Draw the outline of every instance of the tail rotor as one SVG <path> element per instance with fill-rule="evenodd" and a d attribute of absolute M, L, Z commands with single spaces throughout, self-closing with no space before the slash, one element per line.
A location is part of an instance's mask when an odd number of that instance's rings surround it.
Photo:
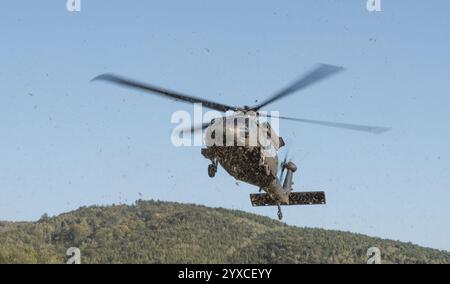
<path fill-rule="evenodd" d="M 283 176 L 286 169 L 288 157 L 288 152 L 287 150 L 285 156 L 283 160 L 280 164 L 280 166 L 279 164 L 281 170 L 280 172 L 279 181 L 281 182 L 283 180 Z"/>

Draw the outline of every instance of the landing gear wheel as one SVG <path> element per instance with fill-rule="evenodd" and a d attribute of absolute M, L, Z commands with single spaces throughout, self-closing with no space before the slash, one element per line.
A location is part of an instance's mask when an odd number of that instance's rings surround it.
<path fill-rule="evenodd" d="M 209 177 L 213 178 L 215 175 L 217 171 L 217 166 L 214 164 L 210 164 L 208 167 L 208 173 Z"/>
<path fill-rule="evenodd" d="M 283 216 L 280 205 L 276 205 L 278 206 L 278 213 L 277 213 L 279 221 L 280 220 L 282 220 Z"/>

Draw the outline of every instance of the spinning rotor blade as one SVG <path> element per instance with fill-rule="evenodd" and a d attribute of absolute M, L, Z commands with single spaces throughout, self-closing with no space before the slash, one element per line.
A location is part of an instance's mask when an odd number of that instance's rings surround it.
<path fill-rule="evenodd" d="M 120 85 L 133 88 L 142 90 L 156 94 L 165 97 L 171 98 L 173 99 L 190 103 L 202 103 L 204 107 L 220 111 L 225 112 L 229 110 L 236 110 L 236 107 L 234 107 L 211 101 L 191 96 L 186 95 L 165 89 L 159 87 L 153 86 L 125 78 L 111 74 L 103 74 L 98 76 L 90 81 L 95 81 L 99 80 L 106 81 Z"/>
<path fill-rule="evenodd" d="M 294 93 L 295 92 L 305 88 L 326 78 L 330 76 L 338 73 L 345 68 L 336 66 L 324 64 L 317 65 L 317 67 L 289 86 L 275 94 L 271 97 L 258 105 L 251 108 L 254 110 L 258 110 L 267 105 L 283 98 Z"/>
<path fill-rule="evenodd" d="M 207 123 L 198 124 L 191 127 L 181 129 L 176 133 L 179 133 L 189 131 L 192 133 L 190 134 L 197 132 L 197 131 L 201 131 L 205 129 L 212 124 L 210 123 L 207 122 Z"/>
<path fill-rule="evenodd" d="M 285 168 L 286 170 L 285 164 L 286 166 L 288 156 L 288 152 L 286 152 L 284 159 L 280 164 L 281 171 L 280 174 L 279 179 L 281 182 L 284 174 Z"/>
<path fill-rule="evenodd" d="M 391 128 L 376 126 L 360 125 L 334 122 L 315 120 L 305 119 L 299 118 L 295 118 L 279 116 L 275 116 L 267 115 L 267 117 L 277 118 L 282 119 L 301 122 L 331 127 L 340 128 L 359 131 L 368 132 L 376 134 L 380 134 L 389 131 Z"/>
<path fill-rule="evenodd" d="M 201 130 L 203 130 L 208 127 L 211 123 L 202 123 L 204 124 L 194 125 L 194 126 L 190 128 L 182 129 L 182 131 L 190 130 L 192 134 L 193 133 Z"/>

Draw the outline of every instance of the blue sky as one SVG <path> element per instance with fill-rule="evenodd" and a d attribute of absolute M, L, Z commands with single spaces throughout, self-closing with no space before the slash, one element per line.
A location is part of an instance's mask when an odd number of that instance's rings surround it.
<path fill-rule="evenodd" d="M 387 126 L 394 128 L 384 135 L 374 135 L 283 121 L 280 130 L 292 158 L 300 168 L 295 177 L 295 190 L 325 190 L 327 195 L 327 206 L 284 208 L 285 222 L 294 225 L 351 231 L 380 237 L 412 242 L 429 247 L 450 250 L 450 177 L 448 66 L 450 62 L 450 2 L 434 0 L 432 5 L 417 1 L 382 0 L 382 13 L 368 13 L 365 0 L 339 1 L 98 1 L 82 0 L 82 10 L 78 13 L 67 13 L 65 1 L 12 1 L 3 3 L 0 12 L 0 220 L 37 220 L 44 212 L 53 215 L 92 204 L 131 203 L 140 198 L 194 203 L 243 210 L 276 218 L 275 208 L 252 208 L 248 197 L 256 188 L 234 180 L 220 168 L 215 179 L 207 177 L 207 161 L 200 155 L 200 148 L 174 148 L 170 142 L 170 115 L 177 110 L 193 111 L 191 106 L 100 83 L 88 83 L 97 74 L 112 72 L 173 89 L 234 105 L 246 105 L 265 98 L 286 85 L 319 62 L 345 66 L 347 71 L 265 109 L 280 111 L 281 115 Z"/>

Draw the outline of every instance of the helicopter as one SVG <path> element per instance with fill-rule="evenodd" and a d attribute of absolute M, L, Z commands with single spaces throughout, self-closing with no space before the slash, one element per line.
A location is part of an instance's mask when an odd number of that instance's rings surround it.
<path fill-rule="evenodd" d="M 293 176 L 297 169 L 297 165 L 286 157 L 279 164 L 278 157 L 278 150 L 286 144 L 271 127 L 270 123 L 262 121 L 261 117 L 295 121 L 318 125 L 379 134 L 391 129 L 385 127 L 343 123 L 272 115 L 260 110 L 273 103 L 343 71 L 343 67 L 326 64 L 318 64 L 307 73 L 291 84 L 254 106 L 235 106 L 224 104 L 201 98 L 192 96 L 133 80 L 113 74 L 103 74 L 96 77 L 91 81 L 104 81 L 122 86 L 139 90 L 180 101 L 193 104 L 199 104 L 210 109 L 225 113 L 233 112 L 233 115 L 216 118 L 203 124 L 192 126 L 189 131 L 204 131 L 206 147 L 201 149 L 201 154 L 212 162 L 208 167 L 208 174 L 211 178 L 215 176 L 219 163 L 226 172 L 237 180 L 259 187 L 259 193 L 250 194 L 250 200 L 253 206 L 278 206 L 278 219 L 284 218 L 281 209 L 281 205 L 313 205 L 326 203 L 324 191 L 298 192 L 293 192 Z M 230 136 L 233 143 L 228 143 Z"/>

